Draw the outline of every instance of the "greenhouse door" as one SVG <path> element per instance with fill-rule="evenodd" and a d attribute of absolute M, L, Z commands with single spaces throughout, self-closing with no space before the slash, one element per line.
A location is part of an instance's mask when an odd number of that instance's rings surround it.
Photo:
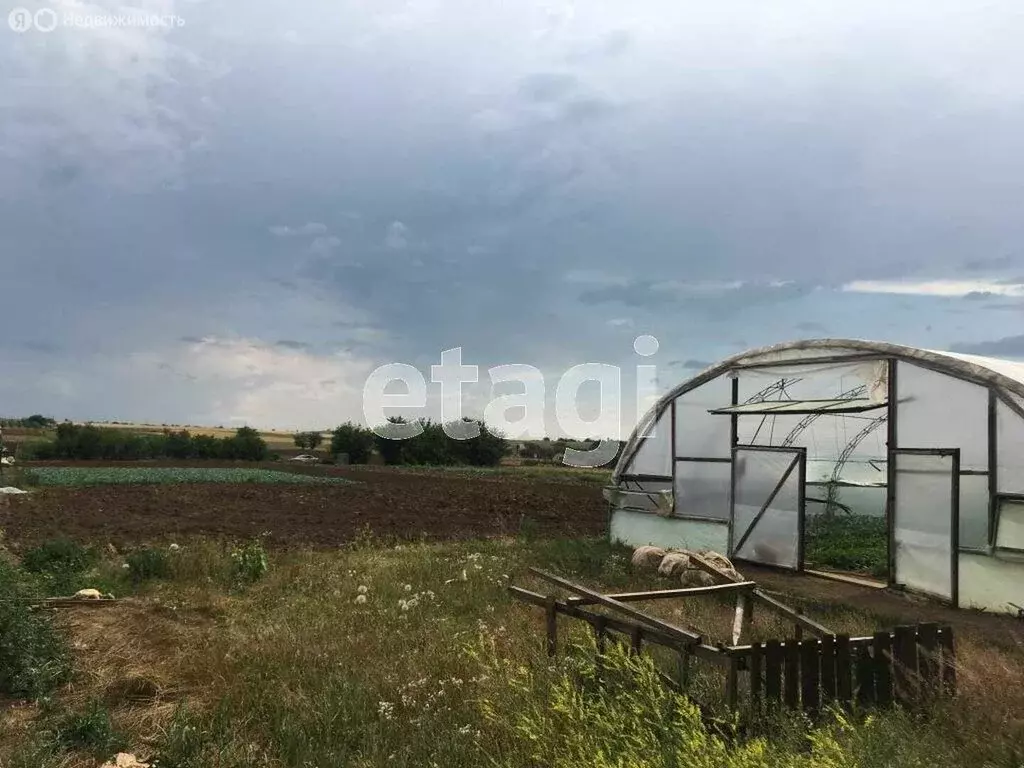
<path fill-rule="evenodd" d="M 730 556 L 752 562 L 798 570 L 803 570 L 803 538 L 805 494 L 806 449 L 751 446 L 740 446 L 733 449 L 733 498 L 730 534 Z"/>
<path fill-rule="evenodd" d="M 960 449 L 897 449 L 892 452 L 895 463 L 895 488 L 893 512 L 893 557 L 895 569 L 894 584 L 957 603 L 957 564 L 959 525 L 959 477 Z"/>

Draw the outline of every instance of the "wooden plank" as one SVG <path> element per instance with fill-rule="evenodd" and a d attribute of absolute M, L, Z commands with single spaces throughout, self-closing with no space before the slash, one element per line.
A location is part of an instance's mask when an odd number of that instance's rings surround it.
<path fill-rule="evenodd" d="M 820 637 L 834 634 L 829 628 L 803 615 L 803 614 L 760 590 L 755 588 L 752 592 L 754 598 L 768 606 L 775 612 L 791 620 L 796 624 Z"/>
<path fill-rule="evenodd" d="M 939 644 L 942 650 L 941 657 L 941 676 L 943 693 L 950 696 L 955 695 L 957 688 L 955 647 L 952 628 L 947 625 L 939 629 Z"/>
<path fill-rule="evenodd" d="M 921 684 L 922 699 L 930 699 L 935 696 L 938 686 L 939 655 L 940 651 L 938 644 L 938 625 L 934 623 L 924 623 L 917 626 L 918 660 L 918 666 Z"/>
<path fill-rule="evenodd" d="M 773 703 L 778 703 L 781 699 L 781 687 L 780 683 L 782 667 L 783 651 L 780 642 L 776 640 L 770 640 L 765 645 L 765 699 Z"/>
<path fill-rule="evenodd" d="M 762 663 L 763 659 L 761 643 L 752 643 L 750 653 L 748 660 L 750 686 L 751 706 L 756 713 L 759 709 L 762 696 Z"/>
<path fill-rule="evenodd" d="M 687 647 L 692 655 L 719 664 L 727 663 L 726 654 L 711 645 L 682 643 L 675 636 L 662 632 L 655 628 L 643 627 L 644 642 L 658 644 L 676 651 L 681 647 Z M 593 626 L 597 617 L 601 616 L 607 628 L 629 635 L 634 625 L 632 621 L 609 615 L 601 614 L 579 607 L 557 601 L 557 610 L 560 614 L 585 621 Z M 546 596 L 513 585 L 508 587 L 508 591 L 518 600 L 543 608 L 545 607 Z"/>
<path fill-rule="evenodd" d="M 864 707 L 872 705 L 876 702 L 876 671 L 874 659 L 869 646 L 857 646 L 854 656 L 854 666 L 856 681 L 856 699 L 858 706 Z"/>
<path fill-rule="evenodd" d="M 829 704 L 835 701 L 837 692 L 836 679 L 835 636 L 827 636 L 820 639 L 820 669 L 821 699 L 824 704 Z"/>
<path fill-rule="evenodd" d="M 557 601 L 555 596 L 551 595 L 546 597 L 545 606 L 546 632 L 546 641 L 547 655 L 551 657 L 555 656 L 557 651 Z"/>
<path fill-rule="evenodd" d="M 747 606 L 750 601 L 749 593 L 743 592 L 737 596 L 732 633 L 732 645 L 736 645 L 740 643 L 742 638 L 745 620 L 745 614 Z"/>
<path fill-rule="evenodd" d="M 690 553 L 690 557 L 691 563 L 695 564 L 699 568 L 720 579 L 726 583 L 742 583 L 743 580 L 736 577 L 720 568 L 698 554 Z"/>
<path fill-rule="evenodd" d="M 892 666 L 893 674 L 894 700 L 909 707 L 913 707 L 918 704 L 917 677 L 917 654 L 916 629 L 912 626 L 897 626 L 893 634 Z"/>
<path fill-rule="evenodd" d="M 784 703 L 789 708 L 796 709 L 799 704 L 799 675 L 800 655 L 799 641 L 789 640 L 784 643 Z"/>
<path fill-rule="evenodd" d="M 818 640 L 805 640 L 800 643 L 800 667 L 801 689 L 801 700 L 803 708 L 809 714 L 816 714 L 820 708 L 819 680 L 820 676 L 820 648 Z"/>
<path fill-rule="evenodd" d="M 696 644 L 701 643 L 701 636 L 627 605 L 616 600 L 560 577 L 537 568 L 530 568 L 531 572 L 540 577 L 567 590 L 592 599 L 597 603 L 616 610 L 629 617 L 648 624 L 676 637 L 681 641 Z"/>
<path fill-rule="evenodd" d="M 840 634 L 835 637 L 835 663 L 836 697 L 840 705 L 847 708 L 852 704 L 853 696 L 853 671 L 851 659 L 850 639 L 848 635 Z"/>
<path fill-rule="evenodd" d="M 882 706 L 891 704 L 893 697 L 892 672 L 892 635 L 885 631 L 875 632 L 872 648 L 872 653 L 875 687 L 875 703 Z"/>
<path fill-rule="evenodd" d="M 610 598 L 622 602 L 633 602 L 660 599 L 695 596 L 717 593 L 752 589 L 756 587 L 756 583 L 752 581 L 743 581 L 724 584 L 718 584 L 709 586 L 634 592 L 619 593 L 606 595 Z M 565 600 L 566 604 L 577 605 L 588 605 L 597 604 L 595 600 L 584 597 L 570 597 Z"/>

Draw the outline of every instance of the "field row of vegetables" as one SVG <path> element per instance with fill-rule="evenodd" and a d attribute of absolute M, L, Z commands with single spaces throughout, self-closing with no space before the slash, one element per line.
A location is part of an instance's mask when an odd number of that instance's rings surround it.
<path fill-rule="evenodd" d="M 34 467 L 24 471 L 26 478 L 31 482 L 40 486 L 74 487 L 119 484 L 132 484 L 245 483 L 272 484 L 344 484 L 352 482 L 342 478 L 310 475 L 255 468 L 131 467 Z"/>

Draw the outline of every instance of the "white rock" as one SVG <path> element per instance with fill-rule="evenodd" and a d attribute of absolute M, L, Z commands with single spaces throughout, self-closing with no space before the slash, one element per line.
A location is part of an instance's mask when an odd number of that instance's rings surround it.
<path fill-rule="evenodd" d="M 670 552 L 665 554 L 660 563 L 658 569 L 659 574 L 666 577 L 674 576 L 681 573 L 689 568 L 690 563 L 690 559 L 687 554 L 678 552 Z"/>
<path fill-rule="evenodd" d="M 15 495 L 26 494 L 29 492 L 10 486 L 0 487 L 0 494 Z"/>
<path fill-rule="evenodd" d="M 101 599 L 102 595 L 99 590 L 91 588 L 81 589 L 74 594 L 74 598 L 79 599 Z"/>
<path fill-rule="evenodd" d="M 660 547 L 645 545 L 636 548 L 633 553 L 631 560 L 633 566 L 640 568 L 658 568 L 662 559 L 666 554 L 666 550 Z"/>

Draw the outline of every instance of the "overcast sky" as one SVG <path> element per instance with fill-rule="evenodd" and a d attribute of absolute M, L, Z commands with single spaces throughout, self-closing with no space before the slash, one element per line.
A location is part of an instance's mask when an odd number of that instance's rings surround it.
<path fill-rule="evenodd" d="M 853 337 L 1024 358 L 1024 6 L 1019 1 L 631 0 L 544 2 L 529 0 L 252 0 L 248 2 L 144 2 L 132 9 L 60 1 L 54 31 L 0 29 L 0 293 L 5 321 L 0 340 L 0 414 L 46 413 L 59 418 L 312 427 L 361 418 L 360 392 L 368 373 L 383 362 L 409 362 L 428 373 L 443 349 L 461 345 L 465 364 L 534 364 L 553 382 L 567 366 L 590 361 L 635 366 L 634 337 L 656 335 L 661 385 L 670 386 L 709 362 L 749 347 L 804 337 Z M 145 12 L 177 17 L 166 26 L 72 27 L 69 19 Z"/>

